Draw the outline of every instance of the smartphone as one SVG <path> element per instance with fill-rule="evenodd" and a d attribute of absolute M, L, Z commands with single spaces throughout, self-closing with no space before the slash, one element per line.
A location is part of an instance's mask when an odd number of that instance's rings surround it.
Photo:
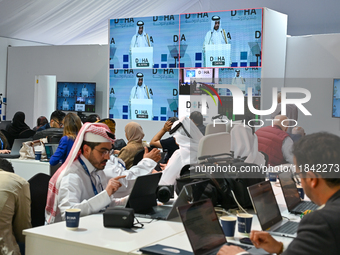
<path fill-rule="evenodd" d="M 253 245 L 253 244 L 250 239 L 251 238 L 242 238 L 238 241 L 240 241 L 240 243 L 251 245 Z"/>

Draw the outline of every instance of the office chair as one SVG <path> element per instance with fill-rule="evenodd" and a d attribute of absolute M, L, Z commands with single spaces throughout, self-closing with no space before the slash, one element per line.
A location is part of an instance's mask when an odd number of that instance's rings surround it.
<path fill-rule="evenodd" d="M 221 123 L 223 122 L 219 123 L 215 122 L 217 123 L 209 123 L 206 127 L 205 135 L 213 134 L 218 133 L 224 132 L 228 132 L 228 130 L 229 124 Z"/>
<path fill-rule="evenodd" d="M 43 173 L 38 173 L 28 180 L 28 181 L 30 185 L 31 203 L 31 219 L 32 227 L 34 227 L 41 226 L 45 224 L 45 209 L 48 191 L 48 187 L 50 178 L 51 176 L 48 175 Z"/>
<path fill-rule="evenodd" d="M 30 129 L 26 129 L 28 130 L 25 130 L 20 133 L 18 138 L 28 138 L 33 137 L 36 132 L 36 131 Z"/>
<path fill-rule="evenodd" d="M 220 154 L 229 153 L 230 153 L 231 139 L 230 134 L 227 132 L 220 132 L 218 133 L 210 134 L 206 135 L 200 139 L 198 147 L 198 151 L 197 156 L 199 158 L 203 156 L 211 155 L 212 156 Z M 226 158 L 227 155 L 222 156 Z"/>
<path fill-rule="evenodd" d="M 137 165 L 143 158 L 144 153 L 145 149 L 143 147 L 143 149 L 137 152 L 134 158 L 133 162 L 133 166 Z M 147 150 L 151 151 L 154 148 L 156 147 L 152 146 L 147 148 L 149 149 Z"/>

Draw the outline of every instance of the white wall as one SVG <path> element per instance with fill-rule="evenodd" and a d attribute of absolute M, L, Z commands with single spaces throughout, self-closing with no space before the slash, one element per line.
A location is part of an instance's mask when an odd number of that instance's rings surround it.
<path fill-rule="evenodd" d="M 108 45 L 82 45 L 78 46 L 43 46 L 21 47 L 10 47 L 8 53 L 8 70 L 7 93 L 8 106 L 7 109 L 7 119 L 11 120 L 17 110 L 25 112 L 27 124 L 33 127 L 35 123 L 32 122 L 33 118 L 33 102 L 35 78 L 36 75 L 56 75 L 57 81 L 84 82 L 96 82 L 97 86 L 96 103 L 96 113 L 103 118 L 108 117 L 108 88 L 107 84 L 108 76 Z M 50 116 L 45 116 L 49 119 Z"/>
<path fill-rule="evenodd" d="M 50 46 L 28 47 L 11 47 L 9 51 L 8 88 L 9 95 L 8 100 L 8 110 L 7 119 L 11 119 L 16 111 L 22 110 L 27 114 L 33 116 L 33 94 L 34 76 L 38 74 L 57 74 L 57 80 L 67 80 L 74 81 L 83 80 L 96 81 L 98 85 L 97 102 L 97 113 L 103 118 L 108 116 L 107 109 L 107 80 L 108 72 L 107 45 L 102 46 L 96 45 L 87 45 L 85 46 Z M 311 36 L 287 37 L 287 47 L 285 79 L 285 86 L 303 87 L 311 91 L 312 98 L 305 106 L 312 113 L 312 117 L 304 116 L 300 110 L 298 124 L 304 127 L 307 133 L 326 131 L 340 135 L 340 120 L 331 118 L 332 82 L 332 78 L 340 78 L 340 34 L 328 34 Z M 144 139 L 150 141 L 154 134 L 162 128 L 165 122 L 158 122 L 138 121 L 142 126 L 146 135 Z M 117 124 L 116 137 L 124 138 L 124 127 L 128 120 L 116 120 Z M 267 105 L 271 103 L 271 98 L 265 97 L 261 98 Z M 33 126 L 33 122 L 28 124 Z"/>
<path fill-rule="evenodd" d="M 340 78 L 340 34 L 327 34 L 321 35 L 291 37 L 287 38 L 287 54 L 286 63 L 285 86 L 290 87 L 292 86 L 305 88 L 309 90 L 311 94 L 311 100 L 304 106 L 311 112 L 312 116 L 306 116 L 299 110 L 298 125 L 303 127 L 307 134 L 321 131 L 325 131 L 340 135 L 340 120 L 332 117 L 332 96 L 333 78 Z"/>
<path fill-rule="evenodd" d="M 6 97 L 6 83 L 7 63 L 7 51 L 8 47 L 13 46 L 30 46 L 39 45 L 43 45 L 45 44 L 27 41 L 8 38 L 0 37 L 0 92 L 5 99 Z M 5 112 L 6 107 L 3 104 L 3 115 Z"/>

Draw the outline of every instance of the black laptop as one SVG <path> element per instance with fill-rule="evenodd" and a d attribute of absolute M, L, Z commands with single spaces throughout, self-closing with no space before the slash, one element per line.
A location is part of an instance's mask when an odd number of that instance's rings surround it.
<path fill-rule="evenodd" d="M 12 148 L 10 154 L 0 154 L 0 158 L 6 158 L 13 159 L 21 157 L 19 152 L 21 148 L 22 147 L 24 142 L 31 141 L 32 141 L 32 138 L 22 138 L 20 139 L 16 139 L 14 140 Z"/>
<path fill-rule="evenodd" d="M 210 199 L 206 199 L 197 202 L 181 206 L 177 208 L 178 212 L 182 221 L 193 251 L 194 255 L 216 254 L 223 245 L 235 245 L 240 247 L 244 249 L 248 252 L 252 254 L 269 254 L 262 249 L 257 249 L 253 246 L 249 245 L 243 245 L 235 243 L 228 243 L 225 236 L 215 211 L 212 203 Z"/>
<path fill-rule="evenodd" d="M 178 217 L 176 207 L 195 201 L 201 200 L 209 183 L 209 180 L 207 180 L 191 183 L 184 186 L 174 204 L 170 206 L 162 205 L 164 206 L 157 205 L 156 191 L 158 186 L 158 183 L 162 173 L 153 174 L 142 176 L 137 177 L 128 200 L 126 207 L 133 208 L 137 217 L 146 218 L 166 220 L 172 219 Z"/>
<path fill-rule="evenodd" d="M 283 193 L 287 208 L 290 213 L 299 214 L 303 213 L 307 210 L 315 210 L 319 207 L 317 205 L 310 201 L 302 201 L 299 195 L 298 190 L 292 176 L 291 172 L 283 172 L 279 174 L 279 179 L 280 183 Z"/>
<path fill-rule="evenodd" d="M 265 181 L 248 187 L 248 191 L 250 196 L 256 213 L 261 226 L 262 230 L 267 231 L 274 235 L 289 237 L 296 237 L 297 230 L 299 223 L 286 220 L 282 218 L 271 184 L 270 181 Z"/>

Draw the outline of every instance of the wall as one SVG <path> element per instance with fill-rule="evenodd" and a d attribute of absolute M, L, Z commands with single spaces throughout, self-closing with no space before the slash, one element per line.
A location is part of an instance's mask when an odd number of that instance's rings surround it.
<path fill-rule="evenodd" d="M 103 117 L 108 117 L 108 95 L 107 90 L 108 68 L 108 49 L 107 45 L 83 45 L 79 46 L 43 46 L 21 47 L 10 47 L 8 53 L 8 70 L 7 93 L 8 104 L 7 111 L 7 119 L 11 119 L 17 111 L 24 111 L 26 115 L 27 124 L 33 127 L 35 123 L 33 123 L 33 101 L 34 93 L 35 75 L 56 75 L 57 81 L 85 81 L 97 83 L 96 106 L 96 113 Z"/>
<path fill-rule="evenodd" d="M 27 41 L 8 38 L 0 37 L 0 94 L 1 92 L 3 98 L 6 98 L 6 84 L 7 64 L 7 51 L 8 47 L 15 46 L 30 46 L 43 45 L 45 44 Z M 2 111 L 3 109 L 2 114 L 5 114 L 6 107 L 3 104 Z"/>
<path fill-rule="evenodd" d="M 107 117 L 107 66 L 108 62 L 107 46 L 88 45 L 86 46 L 50 46 L 28 47 L 11 47 L 9 51 L 8 90 L 12 94 L 8 99 L 8 120 L 12 117 L 17 110 L 24 110 L 28 114 L 33 114 L 33 103 L 30 99 L 33 95 L 34 75 L 41 74 L 57 74 L 57 80 L 93 80 L 98 83 L 97 104 L 97 112 L 102 117 Z M 304 105 L 313 115 L 305 117 L 300 110 L 298 123 L 305 128 L 306 133 L 325 131 L 340 135 L 340 124 L 338 119 L 331 118 L 332 78 L 340 78 L 340 34 L 327 34 L 310 36 L 292 37 L 287 37 L 287 46 L 285 78 L 285 86 L 303 87 L 311 91 L 312 99 Z M 162 128 L 165 122 L 158 122 L 138 121 L 142 126 L 146 135 L 145 140 L 150 141 L 154 134 Z M 117 120 L 117 138 L 124 138 L 124 127 L 128 120 Z M 272 100 L 267 97 L 262 97 L 266 104 Z M 33 122 L 28 124 L 33 126 Z"/>
<path fill-rule="evenodd" d="M 340 78 L 340 34 L 326 34 L 324 35 L 300 36 L 287 38 L 287 55 L 286 62 L 285 87 L 295 86 L 308 89 L 311 94 L 311 99 L 308 103 L 304 104 L 307 110 L 311 112 L 312 116 L 305 116 L 299 109 L 298 125 L 303 127 L 307 134 L 321 131 L 325 131 L 340 135 L 340 120 L 332 117 L 332 98 L 333 78 Z"/>

